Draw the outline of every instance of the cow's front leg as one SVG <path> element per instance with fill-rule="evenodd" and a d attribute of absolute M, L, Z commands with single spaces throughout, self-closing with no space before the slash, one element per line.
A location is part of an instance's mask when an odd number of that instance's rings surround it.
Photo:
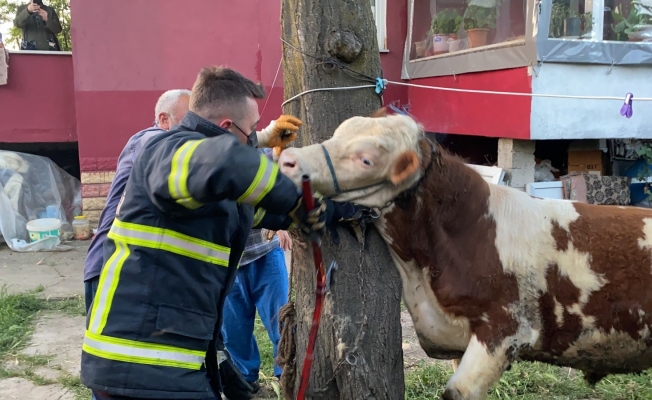
<path fill-rule="evenodd" d="M 488 390 L 500 377 L 509 364 L 507 353 L 507 341 L 503 341 L 502 344 L 491 350 L 484 344 L 478 341 L 475 335 L 473 335 L 465 352 L 455 372 L 448 382 L 444 393 L 442 397 L 445 400 L 481 400 L 486 399 Z"/>

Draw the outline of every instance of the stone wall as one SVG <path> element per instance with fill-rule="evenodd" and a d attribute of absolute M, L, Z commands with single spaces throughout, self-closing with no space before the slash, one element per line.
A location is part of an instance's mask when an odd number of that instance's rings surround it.
<path fill-rule="evenodd" d="M 536 142 L 531 140 L 521 140 L 500 138 L 498 144 L 498 156 L 497 165 L 505 170 L 505 179 L 509 182 L 508 186 L 524 191 L 526 184 L 534 182 L 535 162 L 534 154 Z"/>
<path fill-rule="evenodd" d="M 100 215 L 105 205 L 111 183 L 115 175 L 115 171 L 103 171 L 99 172 L 81 172 L 83 214 L 88 218 L 90 223 L 93 228 L 97 227 Z"/>

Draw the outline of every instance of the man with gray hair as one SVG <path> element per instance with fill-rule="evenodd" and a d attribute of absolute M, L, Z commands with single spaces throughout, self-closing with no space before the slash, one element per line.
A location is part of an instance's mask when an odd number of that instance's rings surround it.
<path fill-rule="evenodd" d="M 84 267 L 85 299 L 86 309 L 88 313 L 98 285 L 100 272 L 104 263 L 103 254 L 103 246 L 116 214 L 116 210 L 127 183 L 134 160 L 144 145 L 151 137 L 169 130 L 180 123 L 189 108 L 190 90 L 180 89 L 168 90 L 160 96 L 155 107 L 155 120 L 153 126 L 137 133 L 130 138 L 119 156 L 117 169 L 108 194 L 106 204 L 100 216 L 97 232 L 91 241 Z"/>

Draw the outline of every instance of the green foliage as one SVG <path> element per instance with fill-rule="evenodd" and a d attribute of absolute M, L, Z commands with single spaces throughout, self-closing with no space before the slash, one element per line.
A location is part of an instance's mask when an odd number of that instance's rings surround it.
<path fill-rule="evenodd" d="M 626 375 L 610 375 L 597 384 L 595 388 L 590 387 L 583 381 L 583 374 L 579 371 L 567 368 L 561 368 L 545 364 L 533 362 L 515 362 L 512 366 L 490 390 L 488 400 L 584 400 L 607 400 L 648 399 L 652 398 L 652 372 L 646 371 L 639 375 L 632 374 Z M 437 362 L 433 365 L 423 365 L 410 371 L 406 371 L 405 379 L 406 387 L 406 400 L 428 400 L 440 398 L 444 387 L 452 372 L 449 363 Z"/>
<path fill-rule="evenodd" d="M 592 31 L 593 17 L 592 12 L 588 12 L 581 14 L 574 10 L 570 10 L 568 5 L 560 1 L 555 1 L 552 5 L 549 32 L 549 37 L 554 38 L 564 37 L 564 21 L 569 18 L 580 18 L 582 23 L 582 35 L 586 35 Z"/>
<path fill-rule="evenodd" d="M 588 12 L 581 15 L 583 25 L 582 34 L 584 36 L 588 35 L 592 31 L 593 19 L 592 12 Z"/>
<path fill-rule="evenodd" d="M 612 28 L 616 34 L 616 40 L 621 41 L 626 41 L 629 39 L 629 35 L 635 32 L 639 29 L 639 25 L 647 25 L 652 24 L 652 17 L 648 14 L 652 11 L 647 6 L 638 4 L 638 6 L 647 11 L 645 14 L 638 11 L 636 2 L 632 1 L 632 7 L 627 17 L 622 14 L 620 9 L 616 12 L 612 10 L 612 15 L 614 19 L 614 24 L 612 24 Z"/>
<path fill-rule="evenodd" d="M 465 9 L 463 21 L 465 30 L 482 28 L 487 29 L 494 29 L 496 26 L 496 20 L 497 16 L 495 7 L 489 7 L 491 8 L 470 5 Z"/>
<path fill-rule="evenodd" d="M 556 38 L 562 37 L 564 33 L 564 21 L 568 14 L 568 6 L 560 2 L 553 2 L 552 6 L 550 24 L 549 33 L 549 37 Z"/>
<path fill-rule="evenodd" d="M 457 34 L 460 28 L 463 19 L 456 9 L 444 9 L 435 15 L 432 21 L 431 27 L 432 33 L 439 34 Z"/>
<path fill-rule="evenodd" d="M 17 10 L 20 5 L 27 4 L 28 0 L 0 0 L 0 23 L 11 23 L 12 25 L 9 34 L 2 39 L 6 44 L 10 44 L 19 49 L 22 38 L 22 31 L 13 25 L 13 21 L 16 15 Z M 45 0 L 44 3 L 55 10 L 59 18 L 62 27 L 62 31 L 58 36 L 59 41 L 62 51 L 72 51 L 72 45 L 70 31 L 71 22 L 70 5 L 70 0 Z"/>

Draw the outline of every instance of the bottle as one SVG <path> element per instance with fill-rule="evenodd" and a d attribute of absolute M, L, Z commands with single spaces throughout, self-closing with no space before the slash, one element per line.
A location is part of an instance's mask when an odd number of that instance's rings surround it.
<path fill-rule="evenodd" d="M 85 240 L 90 238 L 91 234 L 90 225 L 88 219 L 82 215 L 74 217 L 73 224 L 74 238 L 77 240 Z"/>

